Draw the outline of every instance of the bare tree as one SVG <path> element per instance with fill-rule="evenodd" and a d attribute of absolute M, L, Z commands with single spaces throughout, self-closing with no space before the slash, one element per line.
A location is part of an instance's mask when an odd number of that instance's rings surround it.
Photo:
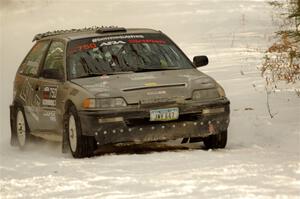
<path fill-rule="evenodd" d="M 274 18 L 278 19 L 277 24 L 279 24 L 279 31 L 275 33 L 275 42 L 266 50 L 261 69 L 261 75 L 265 78 L 266 82 L 266 87 L 265 87 L 267 98 L 267 105 L 268 113 L 272 119 L 277 113 L 272 113 L 271 110 L 269 100 L 270 91 L 277 87 L 278 82 L 295 83 L 300 80 L 300 34 L 299 30 L 300 24 L 300 0 L 294 0 L 278 1 L 276 0 L 268 3 L 273 6 L 277 15 L 279 15 Z M 296 94 L 300 96 L 300 90 L 295 90 Z"/>
<path fill-rule="evenodd" d="M 266 50 L 263 62 L 261 69 L 262 73 L 262 76 L 266 79 L 267 85 L 274 85 L 276 88 L 276 84 L 281 81 L 285 81 L 288 83 L 294 83 L 300 80 L 300 34 L 299 30 L 300 24 L 300 0 L 287 0 L 286 3 L 280 1 L 273 1 L 269 3 L 279 12 L 276 12 L 280 14 L 279 30 L 276 34 L 276 41 Z"/>

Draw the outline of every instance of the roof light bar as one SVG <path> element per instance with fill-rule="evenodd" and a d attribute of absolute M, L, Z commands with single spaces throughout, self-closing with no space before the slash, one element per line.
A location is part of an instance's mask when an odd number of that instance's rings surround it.
<path fill-rule="evenodd" d="M 60 30 L 50 31 L 44 33 L 40 33 L 34 36 L 33 41 L 39 40 L 45 37 L 53 36 L 68 33 L 87 32 L 93 32 L 93 31 L 97 33 L 101 33 L 116 32 L 126 32 L 126 29 L 122 27 L 114 26 L 103 26 L 99 27 L 97 26 L 93 26 L 91 27 L 87 27 L 79 29 Z"/>
<path fill-rule="evenodd" d="M 101 33 L 116 32 L 126 32 L 126 29 L 122 27 L 103 27 L 98 29 L 97 28 L 96 33 Z"/>

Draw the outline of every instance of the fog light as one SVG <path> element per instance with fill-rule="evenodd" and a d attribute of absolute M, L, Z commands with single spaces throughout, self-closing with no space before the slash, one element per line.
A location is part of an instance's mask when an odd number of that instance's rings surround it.
<path fill-rule="evenodd" d="M 212 114 L 221 113 L 225 111 L 224 107 L 220 108 L 216 108 L 208 109 L 203 109 L 202 112 L 204 114 Z"/>
<path fill-rule="evenodd" d="M 119 122 L 123 122 L 124 120 L 124 118 L 122 117 L 115 117 L 111 118 L 101 118 L 97 121 L 100 123 L 108 123 Z"/>

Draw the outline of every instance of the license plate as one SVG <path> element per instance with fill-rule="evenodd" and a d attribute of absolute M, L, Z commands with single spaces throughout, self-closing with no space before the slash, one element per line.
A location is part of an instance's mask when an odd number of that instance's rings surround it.
<path fill-rule="evenodd" d="M 166 108 L 168 109 L 164 109 L 150 110 L 150 121 L 167 121 L 174 120 L 178 119 L 179 115 L 179 109 L 177 108 Z"/>

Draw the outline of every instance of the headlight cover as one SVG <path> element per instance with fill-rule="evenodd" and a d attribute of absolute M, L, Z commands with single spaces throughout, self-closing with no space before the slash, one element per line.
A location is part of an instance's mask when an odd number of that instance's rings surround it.
<path fill-rule="evenodd" d="M 220 96 L 221 97 L 225 97 L 226 95 L 224 90 L 223 87 L 218 84 L 217 87 L 218 92 Z"/>
<path fill-rule="evenodd" d="M 123 98 L 88 98 L 84 100 L 82 104 L 83 108 L 111 108 L 126 107 L 127 105 L 127 104 Z"/>
<path fill-rule="evenodd" d="M 203 90 L 195 90 L 193 93 L 192 100 L 203 100 L 212 99 L 219 98 L 220 96 L 220 95 L 217 89 L 207 89 Z"/>

